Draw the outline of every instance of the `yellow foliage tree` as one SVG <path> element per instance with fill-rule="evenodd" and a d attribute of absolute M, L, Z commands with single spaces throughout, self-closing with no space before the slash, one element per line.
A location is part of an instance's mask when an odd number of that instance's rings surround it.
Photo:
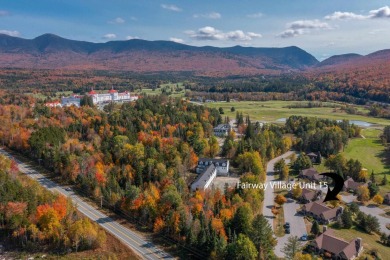
<path fill-rule="evenodd" d="M 383 203 L 384 199 L 381 195 L 377 194 L 371 199 L 375 202 L 375 203 L 380 205 L 381 204 Z"/>

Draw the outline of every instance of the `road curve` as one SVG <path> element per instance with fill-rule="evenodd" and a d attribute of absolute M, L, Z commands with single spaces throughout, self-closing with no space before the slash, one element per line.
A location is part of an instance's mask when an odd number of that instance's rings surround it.
<path fill-rule="evenodd" d="M 96 222 L 103 228 L 114 236 L 134 251 L 143 259 L 153 260 L 158 259 L 175 259 L 175 258 L 139 234 L 125 227 L 82 200 L 79 196 L 72 191 L 66 191 L 65 188 L 45 177 L 45 176 L 34 170 L 28 165 L 18 160 L 6 151 L 0 148 L 0 153 L 14 160 L 18 165 L 20 171 L 31 178 L 36 180 L 44 187 L 53 192 L 57 192 L 67 197 L 70 197 L 80 212 L 92 220 Z"/>

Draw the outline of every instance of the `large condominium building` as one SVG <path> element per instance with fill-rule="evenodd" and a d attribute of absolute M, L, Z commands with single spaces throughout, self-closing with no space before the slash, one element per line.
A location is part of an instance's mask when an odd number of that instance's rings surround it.
<path fill-rule="evenodd" d="M 93 90 L 90 91 L 87 95 L 92 97 L 92 100 L 94 104 L 108 103 L 111 102 L 128 102 L 133 101 L 138 99 L 138 96 L 131 96 L 130 92 L 124 92 L 120 93 L 112 88 L 112 89 L 108 91 L 108 93 L 99 94 Z"/>

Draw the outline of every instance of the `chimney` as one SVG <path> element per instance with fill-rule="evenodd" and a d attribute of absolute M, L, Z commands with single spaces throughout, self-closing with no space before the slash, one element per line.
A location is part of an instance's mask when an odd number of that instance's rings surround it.
<path fill-rule="evenodd" d="M 325 225 L 323 225 L 323 232 L 324 234 L 327 230 L 327 226 Z"/>
<path fill-rule="evenodd" d="M 343 208 L 344 207 L 340 206 L 337 211 L 337 215 L 344 213 L 343 212 Z"/>
<path fill-rule="evenodd" d="M 362 239 L 358 237 L 357 239 L 356 237 L 355 244 L 357 255 L 356 255 L 357 257 L 361 249 L 362 245 Z"/>

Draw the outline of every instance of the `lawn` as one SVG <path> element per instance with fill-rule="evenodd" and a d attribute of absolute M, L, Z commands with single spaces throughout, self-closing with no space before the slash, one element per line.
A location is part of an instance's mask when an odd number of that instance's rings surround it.
<path fill-rule="evenodd" d="M 224 109 L 225 115 L 231 117 L 229 118 L 234 119 L 237 111 L 242 112 L 244 116 L 249 115 L 252 120 L 257 120 L 267 122 L 282 122 L 281 120 L 292 115 L 296 115 L 312 117 L 325 118 L 337 120 L 347 119 L 348 120 L 356 120 L 368 122 L 373 124 L 386 125 L 390 125 L 390 120 L 359 115 L 348 114 L 340 109 L 341 105 L 342 104 L 329 102 L 323 102 L 324 107 L 304 108 L 288 108 L 291 106 L 304 103 L 301 101 L 243 101 L 239 102 L 220 102 L 206 103 L 205 106 L 216 108 L 222 107 Z M 364 113 L 369 112 L 363 106 L 356 106 L 358 110 Z M 235 107 L 235 111 L 231 112 L 231 107 Z"/>
<path fill-rule="evenodd" d="M 366 253 L 368 250 L 377 249 L 382 258 L 380 259 L 388 259 L 387 256 L 389 256 L 390 252 L 390 247 L 387 247 L 379 243 L 379 235 L 375 234 L 371 235 L 352 228 L 353 229 L 341 229 L 339 230 L 335 229 L 335 235 L 338 237 L 342 238 L 348 242 L 358 237 L 362 238 L 364 250 Z"/>
<path fill-rule="evenodd" d="M 368 173 L 371 174 L 372 169 L 374 172 L 376 177 L 376 181 L 379 182 L 382 180 L 385 173 L 389 174 L 390 170 L 390 165 L 388 161 L 386 161 L 386 152 L 385 148 L 381 142 L 379 138 L 381 130 L 370 128 L 366 129 L 363 129 L 362 134 L 365 138 L 359 138 L 351 139 L 348 145 L 345 149 L 343 153 L 347 159 L 358 159 L 362 163 L 363 167 L 368 169 Z M 381 186 L 381 194 L 383 195 L 388 192 L 390 192 L 390 183 L 385 186 Z M 390 181 L 390 177 L 388 180 Z"/>
<path fill-rule="evenodd" d="M 154 89 L 146 89 L 138 90 L 136 93 L 144 94 L 149 95 L 158 95 L 162 94 L 163 89 L 165 89 L 169 96 L 174 97 L 184 97 L 186 91 L 184 87 L 182 82 L 178 82 L 180 83 L 175 83 L 161 84 L 160 87 L 153 90 Z M 180 90 L 176 92 L 176 88 L 180 88 Z"/>

